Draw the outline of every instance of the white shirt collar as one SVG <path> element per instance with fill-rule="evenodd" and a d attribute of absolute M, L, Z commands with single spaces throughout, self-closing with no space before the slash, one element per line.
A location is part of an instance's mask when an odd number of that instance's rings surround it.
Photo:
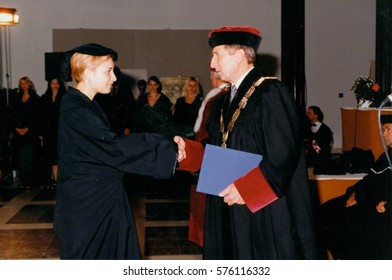
<path fill-rule="evenodd" d="M 227 87 L 230 87 L 230 85 L 226 83 L 224 83 L 218 86 L 219 89 L 223 89 Z"/>
<path fill-rule="evenodd" d="M 317 132 L 320 127 L 322 123 L 318 121 L 316 121 L 311 127 L 312 132 Z M 315 123 L 315 127 L 314 125 Z"/>
<path fill-rule="evenodd" d="M 234 86 L 238 89 L 240 85 L 249 72 L 254 68 L 254 66 L 252 67 L 246 72 L 235 82 Z"/>

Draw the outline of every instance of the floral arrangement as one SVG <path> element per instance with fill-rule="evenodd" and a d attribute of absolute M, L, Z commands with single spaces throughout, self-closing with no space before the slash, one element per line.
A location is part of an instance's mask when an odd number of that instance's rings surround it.
<path fill-rule="evenodd" d="M 376 82 L 369 77 L 365 77 L 361 76 L 354 81 L 351 90 L 354 91 L 356 98 L 359 105 L 362 100 L 362 102 L 366 100 L 371 102 L 374 101 L 375 94 L 379 91 L 380 87 Z"/>

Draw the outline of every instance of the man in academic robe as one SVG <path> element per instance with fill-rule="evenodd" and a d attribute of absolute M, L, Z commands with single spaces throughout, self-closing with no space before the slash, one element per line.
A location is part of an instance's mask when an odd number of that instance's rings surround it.
<path fill-rule="evenodd" d="M 215 69 L 220 78 L 231 83 L 231 92 L 224 95 L 215 102 L 208 119 L 207 128 L 210 144 L 263 155 L 263 159 L 253 170 L 237 179 L 223 190 L 218 196 L 207 195 L 203 255 L 203 259 L 319 259 L 319 252 L 315 235 L 312 207 L 299 120 L 293 95 L 284 84 L 276 79 L 262 78 L 262 74 L 254 66 L 256 55 L 261 39 L 259 29 L 247 26 L 229 26 L 212 30 L 209 34 L 209 44 L 212 49 L 212 56 L 210 67 Z"/>

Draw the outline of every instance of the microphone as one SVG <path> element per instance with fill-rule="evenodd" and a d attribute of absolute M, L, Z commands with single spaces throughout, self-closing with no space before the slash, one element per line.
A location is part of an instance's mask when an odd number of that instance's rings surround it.
<path fill-rule="evenodd" d="M 386 97 L 382 102 L 380 106 L 380 108 L 388 102 L 392 102 L 392 94 L 387 95 Z"/>

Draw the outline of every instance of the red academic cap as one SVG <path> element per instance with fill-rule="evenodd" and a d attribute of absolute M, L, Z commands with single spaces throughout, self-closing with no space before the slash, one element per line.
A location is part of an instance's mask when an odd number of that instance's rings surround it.
<path fill-rule="evenodd" d="M 260 30 L 254 27 L 250 26 L 227 26 L 223 27 L 217 28 L 209 32 L 208 36 L 209 40 L 209 44 L 211 48 L 221 45 L 240 45 L 247 46 L 253 48 L 257 52 L 261 41 Z"/>

